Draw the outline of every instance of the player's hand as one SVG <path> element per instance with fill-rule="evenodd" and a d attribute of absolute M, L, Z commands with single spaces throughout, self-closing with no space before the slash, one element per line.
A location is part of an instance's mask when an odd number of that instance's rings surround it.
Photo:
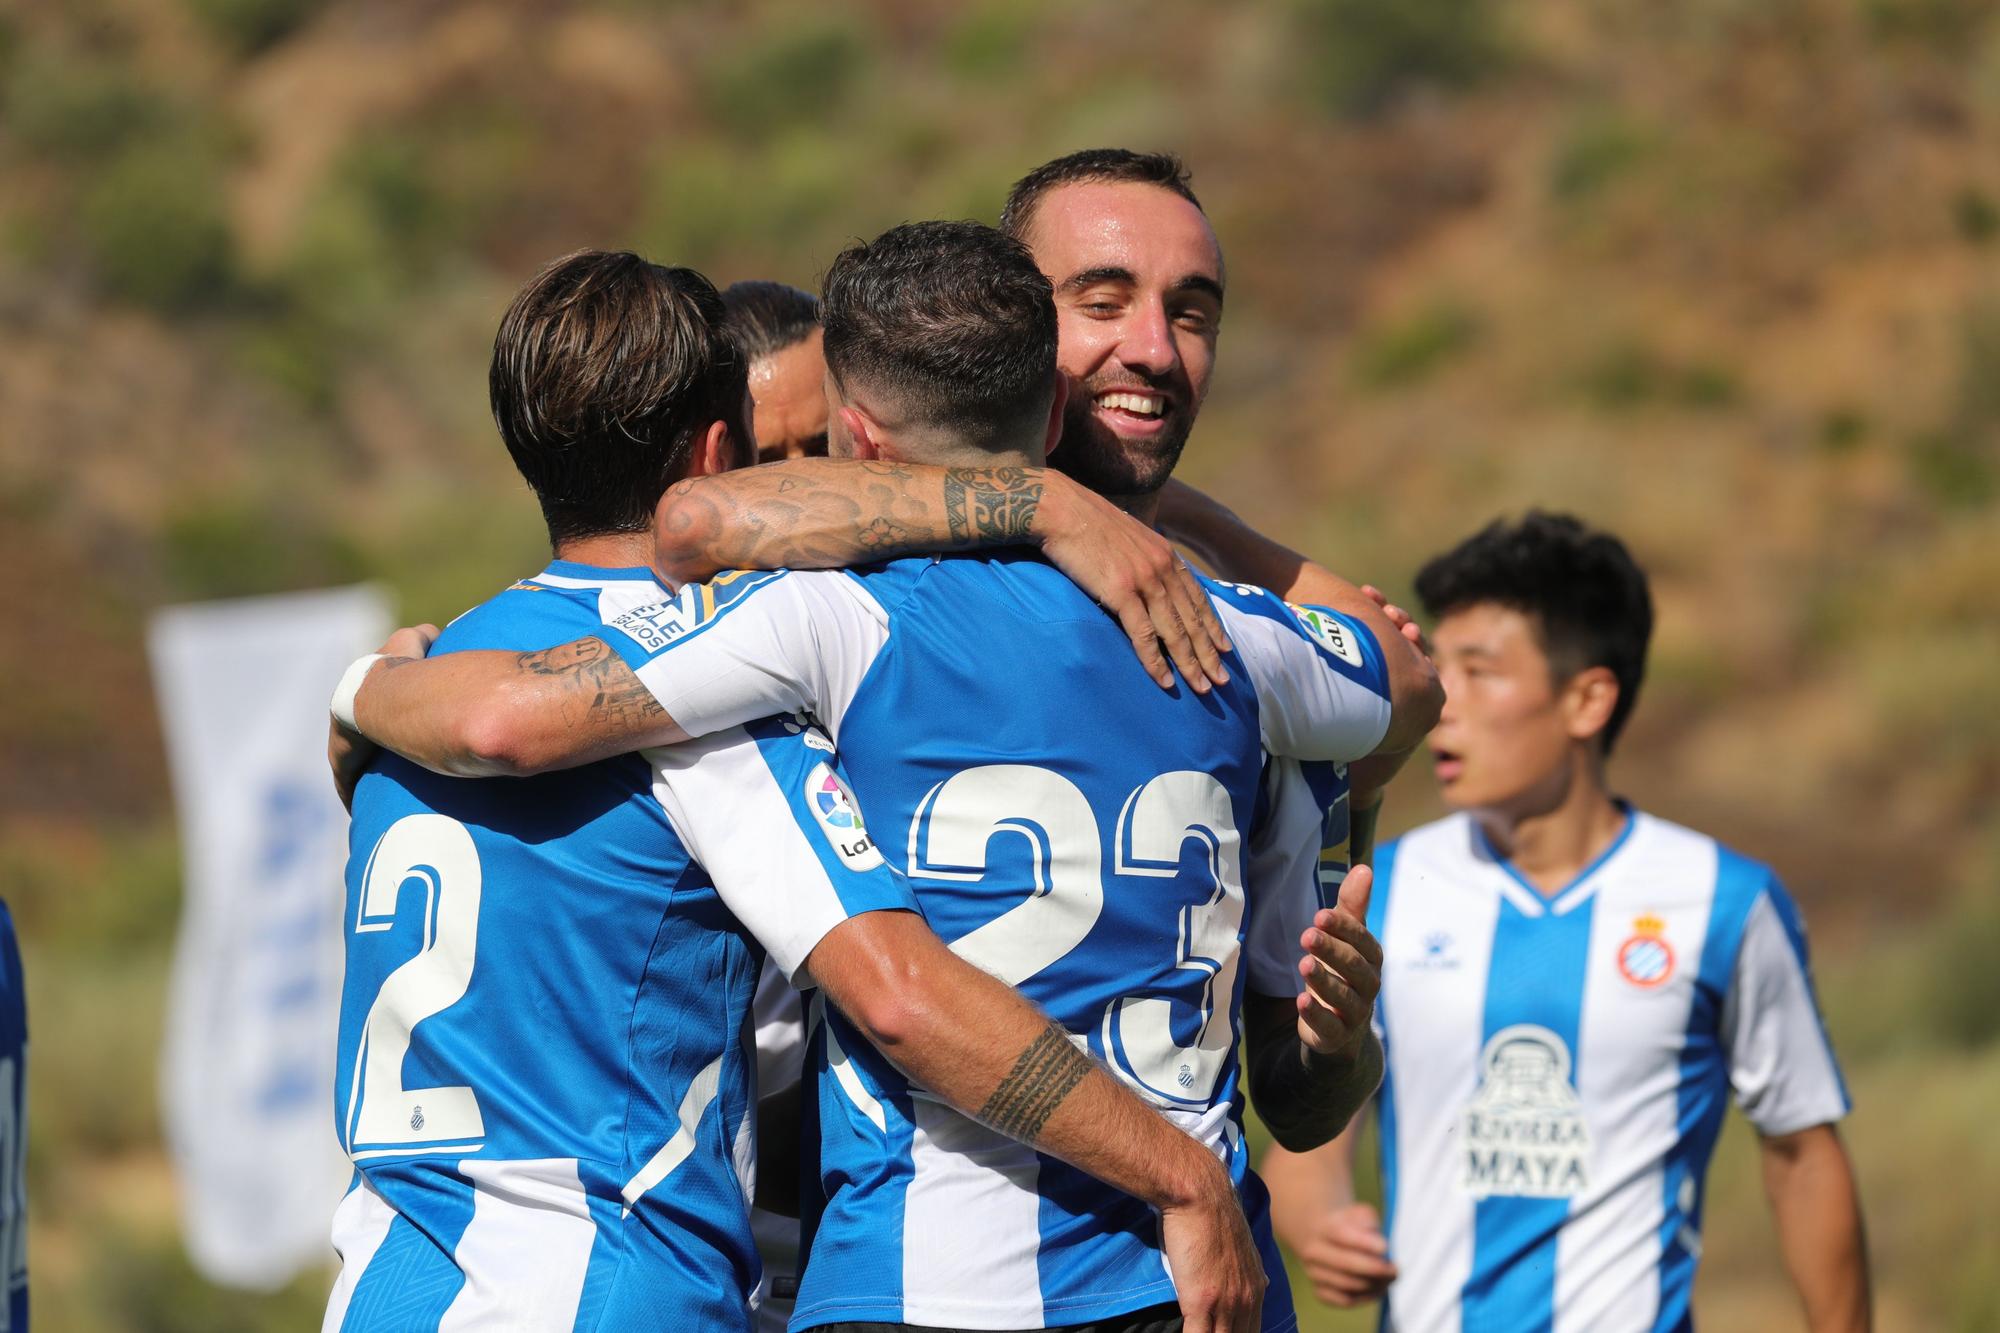
<path fill-rule="evenodd" d="M 1430 645 L 1420 626 L 1408 612 L 1388 601 L 1386 595 L 1372 585 L 1362 585 L 1360 591 L 1377 605 L 1402 636 L 1413 645 L 1427 658 L 1432 655 Z"/>
<path fill-rule="evenodd" d="M 1048 470 L 1033 528 L 1048 559 L 1120 622 L 1142 664 L 1161 688 L 1173 689 L 1175 669 L 1196 693 L 1202 693 L 1230 678 L 1221 656 L 1232 647 L 1205 591 L 1169 540 L 1065 475 Z"/>
<path fill-rule="evenodd" d="M 1372 868 L 1356 864 L 1344 878 L 1335 908 L 1317 911 L 1312 926 L 1302 933 L 1300 942 L 1305 954 L 1298 965 L 1306 986 L 1297 998 L 1299 1040 L 1308 1051 L 1328 1058 L 1353 1059 L 1369 1034 L 1375 999 L 1379 992 L 1382 949 L 1365 924 L 1372 887 Z"/>
<path fill-rule="evenodd" d="M 1320 1301 L 1337 1308 L 1350 1308 L 1380 1300 L 1397 1275 L 1397 1268 L 1387 1257 L 1388 1246 L 1377 1211 L 1370 1205 L 1358 1203 L 1325 1212 L 1296 1252 Z"/>
<path fill-rule="evenodd" d="M 336 720 L 329 724 L 328 758 L 337 792 L 344 807 L 350 808 L 355 787 L 379 748 L 365 736 L 344 726 Z M 437 626 L 428 624 L 401 628 L 393 633 L 376 652 L 385 657 L 423 658 L 440 632 Z"/>
<path fill-rule="evenodd" d="M 1261 1327 L 1261 1304 L 1268 1279 L 1236 1194 L 1225 1173 L 1215 1173 L 1220 1186 L 1207 1191 L 1199 1201 L 1185 1207 L 1161 1209 L 1163 1246 L 1187 1333 L 1253 1333 Z"/>

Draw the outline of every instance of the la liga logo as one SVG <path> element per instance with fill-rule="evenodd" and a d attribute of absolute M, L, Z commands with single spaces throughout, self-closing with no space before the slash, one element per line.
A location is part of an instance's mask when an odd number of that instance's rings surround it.
<path fill-rule="evenodd" d="M 833 828 L 850 829 L 858 827 L 860 822 L 849 795 L 838 779 L 821 764 L 819 768 L 819 779 L 811 794 L 823 822 Z"/>
<path fill-rule="evenodd" d="M 1634 919 L 1634 934 L 1620 945 L 1616 957 L 1618 971 L 1630 984 L 1649 989 L 1662 985 L 1673 976 L 1676 960 L 1672 947 L 1664 937 L 1665 923 L 1658 917 L 1649 913 Z"/>

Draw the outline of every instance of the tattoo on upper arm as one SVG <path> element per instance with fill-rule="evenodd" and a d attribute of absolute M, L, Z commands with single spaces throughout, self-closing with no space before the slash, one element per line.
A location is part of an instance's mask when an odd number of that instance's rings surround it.
<path fill-rule="evenodd" d="M 1020 1141 L 1033 1143 L 1053 1113 L 1092 1069 L 1092 1061 L 1077 1049 L 1061 1029 L 1051 1023 L 1024 1051 L 980 1111 L 978 1118 L 994 1129 Z"/>
<path fill-rule="evenodd" d="M 1017 466 L 979 469 L 948 468 L 944 481 L 944 497 L 948 529 L 953 541 L 961 543 L 1002 543 L 1027 541 L 1043 489 L 1039 476 Z"/>
<path fill-rule="evenodd" d="M 558 647 L 518 655 L 517 664 L 530 674 L 563 677 L 574 701 L 582 705 L 585 722 L 619 732 L 653 723 L 667 716 L 663 707 L 632 670 L 601 638 L 591 637 Z M 567 700 L 563 711 L 571 711 Z"/>

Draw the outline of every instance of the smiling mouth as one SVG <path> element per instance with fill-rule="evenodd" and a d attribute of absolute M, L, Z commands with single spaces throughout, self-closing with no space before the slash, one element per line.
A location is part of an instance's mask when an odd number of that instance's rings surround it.
<path fill-rule="evenodd" d="M 1163 416 L 1167 408 L 1167 401 L 1164 395 L 1144 391 L 1114 390 L 1098 394 L 1095 399 L 1096 406 L 1105 412 L 1122 414 L 1145 420 L 1155 420 Z"/>

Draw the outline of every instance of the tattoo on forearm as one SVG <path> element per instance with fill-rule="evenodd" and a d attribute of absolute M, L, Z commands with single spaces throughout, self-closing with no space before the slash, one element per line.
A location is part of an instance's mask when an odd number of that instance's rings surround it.
<path fill-rule="evenodd" d="M 964 544 L 1026 541 L 1029 535 L 1043 489 L 1039 475 L 1017 466 L 980 469 L 948 468 L 944 481 L 944 497 L 948 530 L 954 542 Z"/>
<path fill-rule="evenodd" d="M 1052 1114 L 1092 1069 L 1092 1063 L 1057 1026 L 1051 1024 L 1028 1046 L 982 1108 L 978 1118 L 995 1130 L 1026 1143 L 1036 1140 Z"/>
<path fill-rule="evenodd" d="M 666 712 L 628 665 L 602 640 L 594 637 L 554 648 L 518 655 L 518 665 L 530 674 L 563 677 L 575 701 L 582 704 L 584 721 L 618 731 L 644 725 L 664 717 Z M 570 713 L 567 701 L 563 711 Z"/>

